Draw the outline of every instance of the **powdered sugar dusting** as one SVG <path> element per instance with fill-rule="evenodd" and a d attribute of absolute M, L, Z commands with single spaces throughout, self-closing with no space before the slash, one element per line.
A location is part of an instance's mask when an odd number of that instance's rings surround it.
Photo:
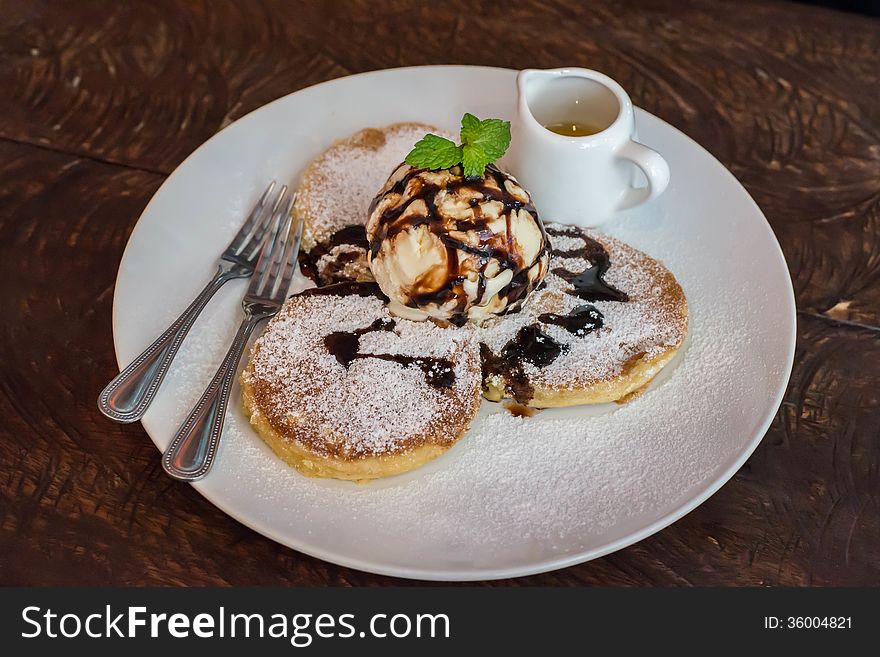
<path fill-rule="evenodd" d="M 554 234 L 551 240 L 552 246 L 555 251 L 565 252 L 566 251 L 572 251 L 583 246 L 583 241 L 577 234 L 570 234 L 572 235 L 561 233 L 563 234 Z"/>

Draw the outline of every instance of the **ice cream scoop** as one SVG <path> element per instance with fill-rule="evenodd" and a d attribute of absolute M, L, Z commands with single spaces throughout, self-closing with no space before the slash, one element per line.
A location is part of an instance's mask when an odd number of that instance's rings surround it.
<path fill-rule="evenodd" d="M 486 166 L 483 176 L 466 178 L 459 164 L 448 169 L 432 170 L 402 164 L 393 173 L 371 204 L 367 228 L 370 268 L 383 293 L 390 298 L 389 310 L 396 315 L 415 320 L 431 318 L 461 325 L 468 321 L 478 322 L 518 309 L 531 291 L 540 284 L 547 272 L 549 260 L 549 240 L 529 195 L 513 177 L 492 165 Z"/>

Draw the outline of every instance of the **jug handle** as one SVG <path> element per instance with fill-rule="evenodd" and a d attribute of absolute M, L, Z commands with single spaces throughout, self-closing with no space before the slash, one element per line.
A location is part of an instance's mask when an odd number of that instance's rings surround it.
<path fill-rule="evenodd" d="M 656 198 L 667 188 L 670 177 L 670 172 L 668 164 L 662 156 L 652 149 L 631 139 L 617 151 L 617 157 L 634 163 L 644 174 L 648 184 L 644 187 L 627 189 L 623 194 L 617 208 L 619 210 L 629 209 Z"/>

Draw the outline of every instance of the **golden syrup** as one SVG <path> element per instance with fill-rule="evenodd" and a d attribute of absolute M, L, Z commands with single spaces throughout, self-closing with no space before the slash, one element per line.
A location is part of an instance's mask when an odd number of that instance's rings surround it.
<path fill-rule="evenodd" d="M 577 122 L 565 121 L 567 122 L 557 122 L 544 125 L 545 128 L 557 134 L 565 136 L 572 136 L 576 137 L 587 136 L 599 133 L 604 129 L 593 125 Z"/>

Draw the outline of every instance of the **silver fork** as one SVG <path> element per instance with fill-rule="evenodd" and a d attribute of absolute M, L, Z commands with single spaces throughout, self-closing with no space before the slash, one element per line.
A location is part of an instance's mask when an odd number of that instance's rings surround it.
<path fill-rule="evenodd" d="M 232 383 L 243 351 L 253 330 L 260 321 L 276 314 L 284 302 L 296 267 L 303 227 L 301 220 L 294 231 L 291 230 L 291 207 L 294 199 L 290 199 L 279 212 L 278 228 L 266 239 L 242 306 L 245 316 L 221 365 L 202 396 L 177 432 L 162 457 L 162 466 L 166 473 L 177 480 L 194 481 L 205 476 L 212 466 L 220 439 Z"/>
<path fill-rule="evenodd" d="M 286 195 L 287 187 L 283 186 L 272 205 L 266 204 L 276 184 L 274 180 L 264 192 L 237 234 L 220 257 L 216 274 L 180 316 L 143 352 L 105 387 L 99 396 L 98 405 L 102 413 L 109 418 L 120 423 L 129 423 L 139 420 L 149 407 L 185 337 L 199 315 L 216 292 L 229 280 L 248 277 L 253 273 L 260 247 L 273 226 L 270 221 Z M 266 211 L 270 206 L 272 211 Z"/>

